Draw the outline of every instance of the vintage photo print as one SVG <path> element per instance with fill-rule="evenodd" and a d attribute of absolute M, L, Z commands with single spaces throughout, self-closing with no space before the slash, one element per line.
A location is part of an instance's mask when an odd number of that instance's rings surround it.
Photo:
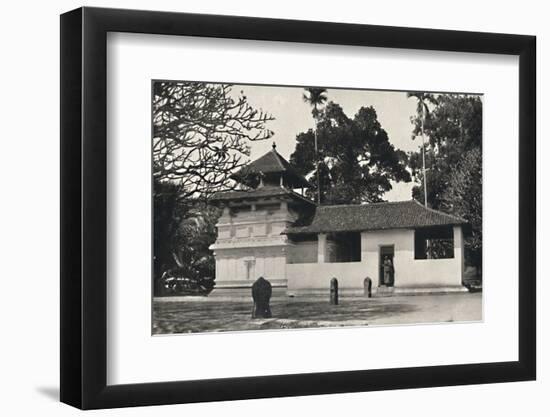
<path fill-rule="evenodd" d="M 347 89 L 318 86 L 287 86 L 228 84 L 202 81 L 152 80 L 153 256 L 152 288 L 153 294 L 152 333 L 158 334 L 461 322 L 482 321 L 482 123 L 483 95 L 463 93 Z"/>

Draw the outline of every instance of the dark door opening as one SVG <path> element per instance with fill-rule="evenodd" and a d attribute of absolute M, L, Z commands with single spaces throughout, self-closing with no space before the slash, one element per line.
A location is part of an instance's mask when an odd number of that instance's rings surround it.
<path fill-rule="evenodd" d="M 394 257 L 394 245 L 387 245 L 379 247 L 379 286 L 393 287 L 395 280 Z"/>

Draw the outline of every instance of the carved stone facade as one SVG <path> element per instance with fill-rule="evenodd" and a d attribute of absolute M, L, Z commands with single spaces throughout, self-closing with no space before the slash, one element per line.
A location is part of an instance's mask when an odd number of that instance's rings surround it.
<path fill-rule="evenodd" d="M 249 286 L 261 275 L 277 285 L 286 285 L 287 250 L 290 244 L 286 235 L 280 234 L 297 219 L 297 213 L 290 209 L 287 201 L 274 201 L 270 199 L 262 199 L 249 203 L 233 203 L 225 208 L 217 224 L 218 232 L 218 238 L 211 248 L 214 252 L 216 260 L 216 288 Z"/>

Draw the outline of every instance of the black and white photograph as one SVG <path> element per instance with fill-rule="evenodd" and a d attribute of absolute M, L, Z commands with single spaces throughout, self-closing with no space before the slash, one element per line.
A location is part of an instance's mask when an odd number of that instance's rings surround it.
<path fill-rule="evenodd" d="M 334 327 L 475 322 L 483 321 L 482 262 L 482 192 L 483 94 L 468 92 L 437 92 L 332 88 L 328 86 L 259 85 L 187 80 L 151 80 L 153 220 L 152 335 L 213 332 L 259 331 Z"/>
<path fill-rule="evenodd" d="M 365 2 L 210 0 L 190 2 L 167 0 L 30 1 L 5 3 L 0 27 L 3 56 L 2 217 L 2 396 L 0 415 L 72 417 L 90 409 L 93 416 L 302 417 L 367 416 L 448 417 L 549 415 L 550 361 L 543 358 L 550 347 L 550 304 L 543 299 L 550 291 L 550 263 L 545 260 L 550 247 L 550 165 L 543 160 L 550 151 L 550 129 L 541 109 L 550 109 L 550 28 L 543 1 L 526 0 L 495 8 L 494 3 L 466 0 L 451 5 L 437 0 Z"/>

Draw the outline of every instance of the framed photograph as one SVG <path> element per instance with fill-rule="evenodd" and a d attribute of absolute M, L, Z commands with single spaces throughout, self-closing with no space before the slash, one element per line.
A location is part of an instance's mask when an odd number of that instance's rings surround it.
<path fill-rule="evenodd" d="M 61 401 L 83 409 L 197 402 L 534 380 L 536 376 L 535 38 L 531 36 L 257 18 L 93 8 L 81 8 L 61 15 Z"/>

